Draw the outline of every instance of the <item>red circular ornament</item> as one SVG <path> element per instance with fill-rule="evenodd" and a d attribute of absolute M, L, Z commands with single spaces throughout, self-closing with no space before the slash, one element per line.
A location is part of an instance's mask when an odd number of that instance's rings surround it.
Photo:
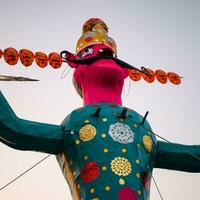
<path fill-rule="evenodd" d="M 82 168 L 81 173 L 81 175 L 83 182 L 87 183 L 91 182 L 96 179 L 99 175 L 99 168 L 97 162 L 93 161 L 88 163 Z"/>
<path fill-rule="evenodd" d="M 91 37 L 89 37 L 85 39 L 85 42 L 91 42 L 93 38 Z"/>
<path fill-rule="evenodd" d="M 120 191 L 118 193 L 118 200 L 137 200 L 138 199 L 136 194 L 132 189 L 127 187 L 128 188 L 124 188 L 120 189 Z"/>
<path fill-rule="evenodd" d="M 150 186 L 150 179 L 148 174 L 146 173 L 148 172 L 143 171 L 141 175 L 142 180 L 142 184 L 145 189 L 145 190 L 149 190 Z"/>

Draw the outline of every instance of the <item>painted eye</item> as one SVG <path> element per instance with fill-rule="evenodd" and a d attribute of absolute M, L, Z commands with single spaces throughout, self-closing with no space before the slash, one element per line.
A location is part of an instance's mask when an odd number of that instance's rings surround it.
<path fill-rule="evenodd" d="M 94 51 L 93 48 L 89 48 L 85 49 L 81 56 L 83 58 L 89 55 L 93 54 Z"/>
<path fill-rule="evenodd" d="M 99 50 L 98 55 L 99 56 L 103 56 L 116 57 L 116 56 L 112 51 L 111 49 L 107 48 L 103 48 Z"/>

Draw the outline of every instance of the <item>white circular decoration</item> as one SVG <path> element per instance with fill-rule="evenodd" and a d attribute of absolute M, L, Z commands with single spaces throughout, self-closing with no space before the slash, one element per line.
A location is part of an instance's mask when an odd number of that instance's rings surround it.
<path fill-rule="evenodd" d="M 117 123 L 110 125 L 109 132 L 109 134 L 115 142 L 118 142 L 124 144 L 132 143 L 134 140 L 134 134 L 129 126 L 125 124 L 118 122 Z"/>

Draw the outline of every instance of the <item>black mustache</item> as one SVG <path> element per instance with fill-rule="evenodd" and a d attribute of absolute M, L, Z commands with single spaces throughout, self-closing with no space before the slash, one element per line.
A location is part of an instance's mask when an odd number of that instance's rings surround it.
<path fill-rule="evenodd" d="M 119 65 L 124 68 L 137 70 L 138 71 L 146 75 L 149 75 L 147 69 L 144 67 L 142 67 L 139 69 L 121 60 L 116 57 L 105 55 L 99 55 L 89 58 L 81 60 L 80 58 L 80 60 L 70 59 L 69 56 L 70 58 L 70 53 L 67 51 L 62 51 L 60 54 L 63 60 L 63 62 L 69 62 L 79 65 L 91 64 L 99 60 L 104 59 L 109 59 L 114 61 Z"/>

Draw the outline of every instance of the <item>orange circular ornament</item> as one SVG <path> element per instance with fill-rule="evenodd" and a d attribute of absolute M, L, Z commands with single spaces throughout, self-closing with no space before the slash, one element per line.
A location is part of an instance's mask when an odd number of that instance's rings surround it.
<path fill-rule="evenodd" d="M 3 53 L 1 49 L 0 50 L 0 59 L 2 57 Z"/>
<path fill-rule="evenodd" d="M 170 80 L 170 82 L 176 85 L 182 84 L 181 83 L 181 77 L 177 74 L 173 72 L 169 72 L 167 75 L 169 80 Z"/>
<path fill-rule="evenodd" d="M 48 55 L 49 64 L 55 69 L 56 69 L 60 68 L 62 64 L 62 60 L 61 56 L 57 53 L 55 52 L 53 52 Z"/>
<path fill-rule="evenodd" d="M 148 82 L 149 83 L 150 83 L 154 82 L 155 78 L 155 72 L 154 74 L 153 70 L 149 69 L 146 69 L 148 73 L 148 75 L 144 74 L 142 74 L 144 80 Z"/>
<path fill-rule="evenodd" d="M 135 81 L 139 81 L 141 78 L 142 77 L 141 72 L 138 71 L 133 69 L 129 69 L 128 72 L 129 70 L 129 76 L 131 79 L 131 80 Z"/>
<path fill-rule="evenodd" d="M 165 71 L 161 70 L 156 70 L 155 72 L 155 76 L 158 81 L 162 84 L 163 84 L 167 83 L 168 79 L 167 74 Z"/>
<path fill-rule="evenodd" d="M 34 60 L 34 56 L 33 52 L 27 49 L 21 49 L 19 52 L 19 54 L 20 60 L 23 65 L 27 67 L 31 65 L 32 65 L 32 64 Z"/>
<path fill-rule="evenodd" d="M 4 58 L 4 60 L 5 60 L 7 64 L 12 65 L 13 65 L 17 64 L 19 58 L 17 50 L 11 47 L 5 49 L 3 54 Z"/>
<path fill-rule="evenodd" d="M 45 68 L 46 67 L 48 63 L 48 59 L 46 54 L 42 52 L 36 52 L 35 55 L 35 61 L 38 66 L 42 68 Z"/>

